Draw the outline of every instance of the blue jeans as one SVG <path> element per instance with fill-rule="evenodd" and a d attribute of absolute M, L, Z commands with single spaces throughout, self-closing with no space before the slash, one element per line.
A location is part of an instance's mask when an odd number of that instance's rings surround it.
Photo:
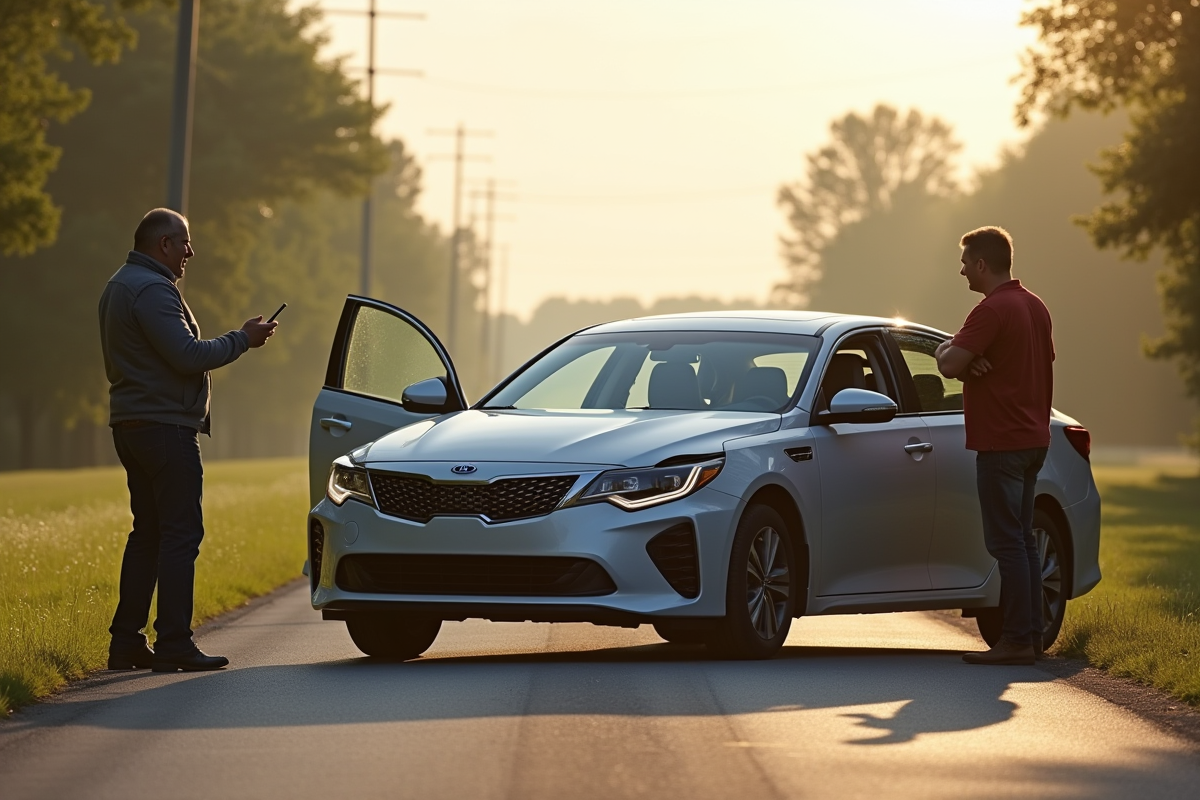
<path fill-rule="evenodd" d="M 201 510 L 203 472 L 197 431 L 189 427 L 154 423 L 130 427 L 116 427 L 112 430 L 117 453 L 126 471 L 133 519 L 133 530 L 128 537 L 121 568 L 118 605 L 110 630 L 113 651 L 128 651 L 147 644 L 142 629 L 147 625 L 154 589 L 158 587 L 155 652 L 165 656 L 184 655 L 195 650 L 190 626 L 192 617 L 195 565 L 204 531 Z"/>
<path fill-rule="evenodd" d="M 983 530 L 986 549 L 997 560 L 1001 583 L 1002 638 L 1017 644 L 1032 644 L 1034 635 L 1041 636 L 1044 629 L 1040 558 L 1032 527 L 1034 510 L 1036 478 L 1046 458 L 1047 447 L 1013 451 L 980 451 L 976 459 L 978 493 L 982 514 Z"/>

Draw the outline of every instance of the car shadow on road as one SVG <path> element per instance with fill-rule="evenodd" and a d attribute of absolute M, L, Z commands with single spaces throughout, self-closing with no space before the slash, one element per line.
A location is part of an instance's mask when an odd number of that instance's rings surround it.
<path fill-rule="evenodd" d="M 877 746 L 911 741 L 923 735 L 979 729 L 1009 721 L 1018 706 L 1003 696 L 1013 684 L 1054 680 L 1051 675 L 1031 667 L 973 667 L 962 664 L 957 651 L 848 647 L 786 646 L 774 660 L 753 662 L 708 660 L 702 648 L 657 643 L 572 652 L 535 652 L 424 658 L 402 664 L 360 658 L 312 664 L 257 666 L 180 676 L 120 697 L 71 701 L 70 723 L 128 730 L 165 730 L 368 724 L 388 722 L 541 715 L 714 716 L 767 713 L 836 711 L 866 735 L 847 740 L 849 744 Z M 189 710 L 180 714 L 162 713 L 169 708 Z"/>

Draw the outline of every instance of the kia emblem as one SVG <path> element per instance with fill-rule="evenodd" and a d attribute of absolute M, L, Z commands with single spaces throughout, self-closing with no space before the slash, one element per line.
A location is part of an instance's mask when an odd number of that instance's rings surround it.
<path fill-rule="evenodd" d="M 477 467 L 472 464 L 460 464 L 452 467 L 451 472 L 455 474 L 463 475 L 475 473 L 477 471 Z"/>

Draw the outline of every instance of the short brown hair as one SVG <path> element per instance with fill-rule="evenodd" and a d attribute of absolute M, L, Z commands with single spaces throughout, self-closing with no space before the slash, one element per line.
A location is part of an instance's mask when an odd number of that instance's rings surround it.
<path fill-rule="evenodd" d="M 969 252 L 972 258 L 982 259 L 992 272 L 1003 273 L 1011 270 L 1013 258 L 1013 243 L 1011 235 L 1003 228 L 996 226 L 984 226 L 971 231 L 963 235 L 960 240 L 960 246 Z"/>
<path fill-rule="evenodd" d="M 170 236 L 181 230 L 183 225 L 186 221 L 186 217 L 170 209 L 162 208 L 156 208 L 146 213 L 134 233 L 134 250 L 140 250 L 156 245 L 163 236 Z"/>

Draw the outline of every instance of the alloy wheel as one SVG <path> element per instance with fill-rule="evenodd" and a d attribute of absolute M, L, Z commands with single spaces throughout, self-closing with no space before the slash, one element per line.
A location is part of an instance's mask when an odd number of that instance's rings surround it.
<path fill-rule="evenodd" d="M 774 637 L 786 621 L 788 599 L 790 594 L 790 574 L 785 550 L 779 533 L 772 527 L 767 526 L 758 531 L 749 549 L 747 568 L 747 599 L 751 624 L 761 638 L 769 640 Z"/>
<path fill-rule="evenodd" d="M 1044 624 L 1049 626 L 1058 618 L 1062 611 L 1063 598 L 1062 594 L 1063 572 L 1059 554 L 1054 541 L 1043 528 L 1035 528 L 1033 532 L 1037 546 L 1041 565 L 1041 572 Z"/>

